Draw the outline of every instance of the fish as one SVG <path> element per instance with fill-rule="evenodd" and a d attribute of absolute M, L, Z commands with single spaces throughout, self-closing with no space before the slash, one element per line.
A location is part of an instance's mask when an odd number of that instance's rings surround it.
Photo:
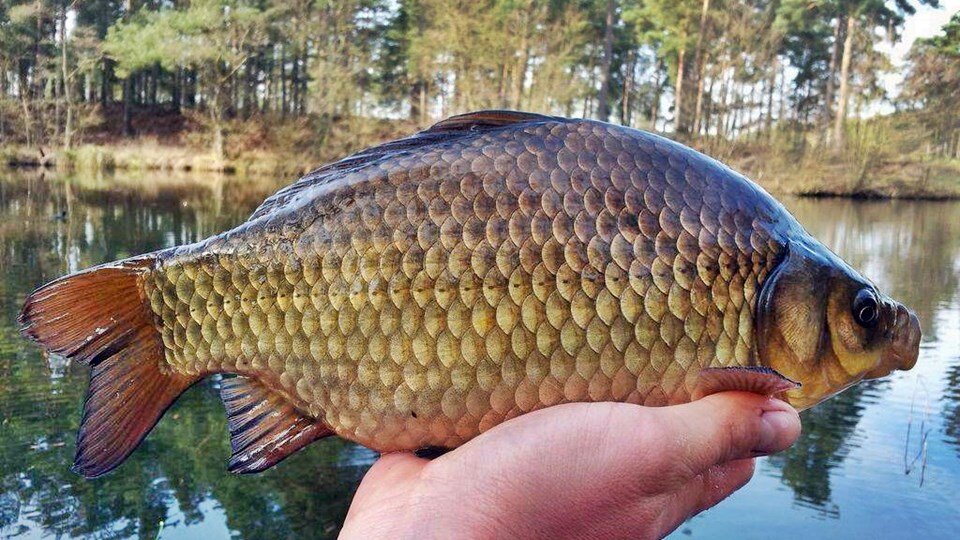
<path fill-rule="evenodd" d="M 854 384 L 914 367 L 922 333 L 917 315 L 889 297 L 803 229 L 782 204 L 750 180 L 708 156 L 659 135 L 607 123 L 513 111 L 481 111 L 448 118 L 416 134 L 369 148 L 313 171 L 266 199 L 244 224 L 211 238 L 87 269 L 44 285 L 27 297 L 19 317 L 22 333 L 47 351 L 91 366 L 73 471 L 92 479 L 113 470 L 135 449 L 178 396 L 198 381 L 218 374 L 231 437 L 230 472 L 253 473 L 267 469 L 316 440 L 335 435 L 381 452 L 453 449 L 510 418 L 560 403 L 615 401 L 655 407 L 687 402 L 714 392 L 740 390 L 779 396 L 799 409 L 808 408 Z"/>

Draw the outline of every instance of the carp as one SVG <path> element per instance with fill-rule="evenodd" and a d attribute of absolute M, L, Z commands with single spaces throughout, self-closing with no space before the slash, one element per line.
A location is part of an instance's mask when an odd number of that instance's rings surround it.
<path fill-rule="evenodd" d="M 919 354 L 920 324 L 913 312 L 888 297 L 809 234 L 780 203 L 748 179 L 701 153 L 657 135 L 601 122 L 508 111 L 485 111 L 448 118 L 418 134 L 373 147 L 318 169 L 268 198 L 243 225 L 201 241 L 92 268 L 43 285 L 27 298 L 19 319 L 23 333 L 49 351 L 92 367 L 78 440 L 74 471 L 91 478 L 112 470 L 134 450 L 180 393 L 209 375 L 225 374 L 220 391 L 228 415 L 233 453 L 228 468 L 242 474 L 266 469 L 315 440 L 334 434 L 382 452 L 456 447 L 500 423 L 527 412 L 566 402 L 614 401 L 656 406 L 682 403 L 719 390 L 744 390 L 777 395 L 802 410 L 858 382 L 913 367 Z"/>

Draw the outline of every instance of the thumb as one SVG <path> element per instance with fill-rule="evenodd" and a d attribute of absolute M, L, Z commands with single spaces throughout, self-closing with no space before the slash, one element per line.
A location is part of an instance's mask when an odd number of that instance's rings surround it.
<path fill-rule="evenodd" d="M 778 399 L 742 392 L 725 392 L 708 396 L 691 403 L 661 409 L 666 421 L 674 427 L 673 432 L 678 436 L 667 439 L 666 444 L 673 446 L 668 450 L 675 455 L 686 457 L 689 472 L 695 475 L 705 471 L 715 465 L 735 460 L 780 452 L 792 445 L 802 431 L 798 412 L 788 404 Z"/>

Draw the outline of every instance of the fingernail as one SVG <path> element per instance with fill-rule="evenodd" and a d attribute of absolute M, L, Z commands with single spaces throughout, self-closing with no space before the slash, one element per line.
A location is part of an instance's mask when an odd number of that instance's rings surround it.
<path fill-rule="evenodd" d="M 757 447 L 754 450 L 755 455 L 768 455 L 785 449 L 795 440 L 797 432 L 797 413 L 788 405 L 778 400 L 771 400 L 773 407 L 764 410 L 760 419 L 760 435 Z"/>

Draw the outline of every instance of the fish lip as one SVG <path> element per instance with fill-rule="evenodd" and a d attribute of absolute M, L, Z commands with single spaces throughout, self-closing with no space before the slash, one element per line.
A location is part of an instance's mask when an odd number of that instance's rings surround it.
<path fill-rule="evenodd" d="M 901 304 L 895 303 L 894 319 L 890 325 L 890 344 L 883 353 L 877 366 L 865 375 L 868 380 L 887 376 L 895 370 L 901 370 L 906 371 L 911 369 L 915 366 L 919 356 L 919 346 L 922 334 L 919 320 L 916 314 Z"/>

